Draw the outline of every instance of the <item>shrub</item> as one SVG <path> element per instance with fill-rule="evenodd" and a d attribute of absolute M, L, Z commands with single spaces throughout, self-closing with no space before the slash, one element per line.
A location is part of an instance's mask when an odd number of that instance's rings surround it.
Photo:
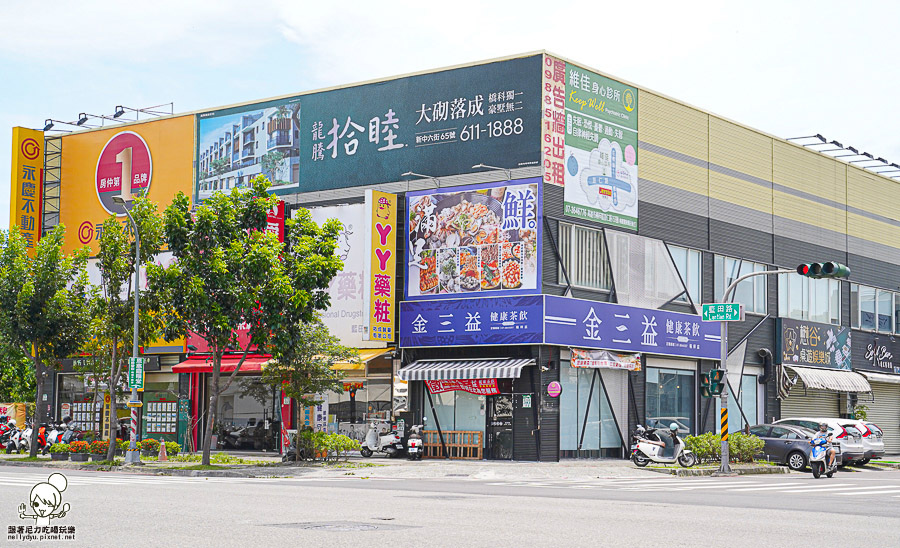
<path fill-rule="evenodd" d="M 129 449 L 130 441 L 131 440 L 121 440 L 117 439 L 117 448 L 122 451 L 126 451 Z M 139 450 L 139 445 L 138 448 Z"/>
<path fill-rule="evenodd" d="M 684 438 L 686 448 L 692 451 L 697 458 L 702 462 L 708 462 L 720 460 L 721 454 L 720 438 L 718 434 L 709 432 L 696 436 L 688 436 Z"/>
<path fill-rule="evenodd" d="M 157 440 L 152 438 L 148 438 L 140 441 L 140 448 L 142 451 L 159 452 L 160 442 Z"/>
<path fill-rule="evenodd" d="M 734 462 L 753 462 L 754 458 L 761 452 L 764 446 L 763 440 L 751 434 L 735 433 L 729 435 L 728 444 L 729 442 L 729 452 L 730 460 Z"/>
<path fill-rule="evenodd" d="M 166 441 L 165 444 L 167 455 L 171 455 L 173 456 L 178 454 L 181 450 L 181 445 L 176 442 Z"/>
<path fill-rule="evenodd" d="M 90 453 L 90 445 L 84 441 L 76 440 L 69 443 L 70 452 L 75 453 L 81 453 L 85 454 Z"/>
<path fill-rule="evenodd" d="M 335 433 L 317 432 L 309 430 L 300 431 L 300 440 L 301 450 L 306 449 L 306 454 L 313 458 L 318 457 L 322 458 L 326 461 L 336 461 L 342 458 L 347 459 L 350 451 L 359 450 L 360 443 L 344 435 Z"/>
<path fill-rule="evenodd" d="M 51 453 L 65 453 L 70 452 L 70 448 L 69 444 L 61 443 L 55 443 L 50 446 L 49 451 Z"/>
<path fill-rule="evenodd" d="M 90 453 L 98 455 L 103 455 L 107 454 L 109 447 L 109 442 L 104 440 L 95 440 L 90 443 Z"/>
<path fill-rule="evenodd" d="M 761 452 L 765 442 L 755 436 L 741 433 L 730 433 L 728 442 L 730 462 L 753 462 L 754 458 Z M 721 460 L 721 439 L 718 433 L 709 432 L 696 436 L 688 436 L 684 439 L 686 447 L 696 455 L 701 462 L 715 462 Z"/>

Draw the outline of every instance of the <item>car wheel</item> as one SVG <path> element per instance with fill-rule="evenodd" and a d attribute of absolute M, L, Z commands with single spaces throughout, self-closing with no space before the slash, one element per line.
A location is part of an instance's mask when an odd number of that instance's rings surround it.
<path fill-rule="evenodd" d="M 857 461 L 857 464 L 861 465 L 865 465 L 869 463 L 871 459 L 870 458 L 866 458 L 860 461 Z"/>
<path fill-rule="evenodd" d="M 801 452 L 797 451 L 792 453 L 787 457 L 786 462 L 789 468 L 794 471 L 802 471 L 805 467 L 807 463 L 805 455 Z"/>

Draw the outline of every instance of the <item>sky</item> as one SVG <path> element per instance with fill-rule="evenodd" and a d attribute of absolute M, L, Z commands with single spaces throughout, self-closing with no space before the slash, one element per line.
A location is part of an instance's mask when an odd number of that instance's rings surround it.
<path fill-rule="evenodd" d="M 0 166 L 10 166 L 12 126 L 42 128 L 46 118 L 73 121 L 81 112 L 110 116 L 117 104 L 137 108 L 172 102 L 179 113 L 544 49 L 584 65 L 782 138 L 817 134 L 900 164 L 900 101 L 896 100 L 900 76 L 892 62 L 898 51 L 894 22 L 900 21 L 900 2 L 853 3 L 832 1 L 676 2 L 649 1 L 535 2 L 528 1 L 380 2 L 345 0 L 339 3 L 286 0 L 158 0 L 149 3 L 96 0 L 48 0 L 38 3 L 21 0 L 1 0 L 0 15 Z M 10 177 L 0 177 L 0 227 L 8 227 Z"/>

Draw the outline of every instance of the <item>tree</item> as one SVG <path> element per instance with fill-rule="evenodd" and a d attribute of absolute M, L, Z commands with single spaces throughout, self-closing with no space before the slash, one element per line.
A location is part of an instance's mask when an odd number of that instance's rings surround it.
<path fill-rule="evenodd" d="M 264 382 L 282 390 L 287 396 L 296 400 L 298 404 L 295 409 L 294 424 L 299 426 L 300 418 L 300 406 L 312 406 L 321 402 L 317 395 L 330 391 L 342 391 L 342 373 L 330 369 L 333 364 L 340 361 L 350 361 L 358 358 L 357 351 L 341 345 L 339 339 L 331 334 L 318 315 L 312 322 L 299 322 L 290 326 L 286 326 L 273 335 L 270 346 L 273 359 L 263 368 L 262 377 Z M 299 434 L 295 438 L 295 460 L 300 460 L 300 448 L 301 440 Z"/>
<path fill-rule="evenodd" d="M 277 171 L 281 165 L 286 156 L 283 152 L 275 150 L 275 151 L 268 152 L 260 158 L 260 163 L 264 172 L 269 176 L 270 180 L 275 181 L 279 183 L 283 183 L 283 181 L 277 181 Z"/>
<path fill-rule="evenodd" d="M 0 341 L 0 389 L 0 402 L 30 402 L 35 400 L 35 375 L 30 361 L 20 348 L 5 343 L 5 341 Z"/>
<path fill-rule="evenodd" d="M 73 354 L 80 348 L 87 336 L 92 294 L 86 271 L 88 248 L 83 248 L 68 256 L 62 250 L 65 232 L 64 225 L 59 225 L 38 241 L 33 258 L 28 255 L 24 238 L 18 230 L 0 231 L 0 333 L 6 344 L 17 347 L 23 354 L 30 357 L 36 380 L 35 399 L 36 403 L 35 422 L 40 422 L 43 415 L 42 402 L 44 381 L 49 375 L 48 368 L 57 367 L 61 359 Z M 37 428 L 33 428 L 30 456 L 37 456 Z"/>
<path fill-rule="evenodd" d="M 111 216 L 103 223 L 100 238 L 100 248 L 97 256 L 101 279 L 101 292 L 94 302 L 91 326 L 91 339 L 86 349 L 91 355 L 108 357 L 107 367 L 94 372 L 98 379 L 105 379 L 110 403 L 110 419 L 107 433 L 111 441 L 115 440 L 118 425 L 116 407 L 116 388 L 125 369 L 133 340 L 133 306 L 135 259 L 135 240 L 130 221 L 127 225 Z M 159 252 L 162 243 L 163 225 L 157 205 L 144 198 L 136 198 L 132 204 L 130 212 L 138 229 L 140 240 L 140 264 L 145 265 L 151 263 Z M 156 338 L 160 328 L 158 316 L 145 301 L 140 308 L 138 337 L 140 345 L 144 345 Z M 106 460 L 112 460 L 115 453 L 115 443 L 110 443 Z"/>
<path fill-rule="evenodd" d="M 257 176 L 246 189 L 235 188 L 229 194 L 216 193 L 192 212 L 188 197 L 180 192 L 164 213 L 165 239 L 175 259 L 169 267 L 148 265 L 150 291 L 165 324 L 166 335 L 173 337 L 189 331 L 206 340 L 211 355 L 212 369 L 208 422 L 203 442 L 202 464 L 209 464 L 211 439 L 216 420 L 219 395 L 229 388 L 251 350 L 268 348 L 271 335 L 300 319 L 312 320 L 315 311 L 328 304 L 326 289 L 329 281 L 342 266 L 334 254 L 336 231 L 323 232 L 305 215 L 314 230 L 298 231 L 297 238 L 303 239 L 306 256 L 298 257 L 286 252 L 276 235 L 265 232 L 268 211 L 276 205 L 277 199 L 268 195 L 269 181 L 263 176 Z M 235 369 L 223 380 L 221 373 L 222 356 L 229 350 L 237 350 L 241 356 Z M 314 272 L 299 262 L 328 267 L 323 272 Z M 239 326 L 245 326 L 245 332 L 238 338 Z"/>

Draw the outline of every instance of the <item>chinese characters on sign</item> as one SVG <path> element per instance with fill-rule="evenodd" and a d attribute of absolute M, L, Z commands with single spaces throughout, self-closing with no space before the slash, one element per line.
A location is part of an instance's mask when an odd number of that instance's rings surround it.
<path fill-rule="evenodd" d="M 280 200 L 279 201 L 276 207 L 275 207 L 267 213 L 267 223 L 266 232 L 274 234 L 277 236 L 280 242 L 284 242 L 285 212 L 285 202 Z"/>
<path fill-rule="evenodd" d="M 500 393 L 497 380 L 498 379 L 467 379 L 445 380 L 426 380 L 425 383 L 432 394 L 454 391 L 463 391 L 478 395 L 495 395 Z"/>
<path fill-rule="evenodd" d="M 10 206 L 10 228 L 17 226 L 24 240 L 28 255 L 33 257 L 41 231 L 41 206 L 44 152 L 44 141 L 43 132 L 15 126 L 13 130 L 13 149 Z"/>
<path fill-rule="evenodd" d="M 453 188 L 451 192 L 438 189 L 408 193 L 407 208 L 406 294 L 408 299 L 442 298 L 462 294 L 492 292 L 507 294 L 535 293 L 539 282 L 541 248 L 540 227 L 541 208 L 540 201 L 541 186 L 539 178 Z"/>
<path fill-rule="evenodd" d="M 788 365 L 805 365 L 850 370 L 851 366 L 851 328 L 787 319 L 780 320 L 779 332 L 781 339 L 781 363 Z"/>
<path fill-rule="evenodd" d="M 389 342 L 394 340 L 394 317 L 396 254 L 396 229 L 397 195 L 366 189 L 366 211 L 367 217 L 366 226 L 370 234 L 368 252 L 365 257 L 366 262 L 365 281 L 366 286 L 364 311 L 368 314 L 366 320 L 367 332 L 363 335 L 366 340 Z"/>
<path fill-rule="evenodd" d="M 123 131 L 110 138 L 103 149 L 98 160 L 95 175 L 96 192 L 102 206 L 108 213 L 119 216 L 125 216 L 122 206 L 113 202 L 113 197 L 121 196 L 127 201 L 142 194 L 146 195 L 152 180 L 152 159 L 148 145 L 140 135 L 131 131 Z"/>
<path fill-rule="evenodd" d="M 632 371 L 641 371 L 641 359 L 640 354 L 623 354 L 611 352 L 603 350 L 586 350 L 572 347 L 571 366 L 578 368 L 599 368 L 622 369 Z"/>
<path fill-rule="evenodd" d="M 565 186 L 565 124 L 566 62 L 544 54 L 542 72 L 542 150 L 544 181 L 561 186 Z"/>

